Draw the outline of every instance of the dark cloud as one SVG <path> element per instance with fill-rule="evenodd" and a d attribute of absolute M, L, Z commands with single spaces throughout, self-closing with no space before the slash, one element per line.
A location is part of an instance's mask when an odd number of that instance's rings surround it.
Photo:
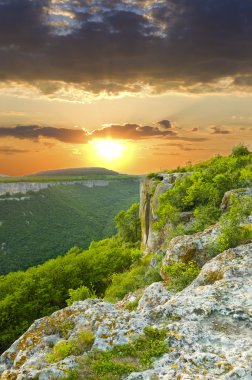
<path fill-rule="evenodd" d="M 50 127 L 46 127 L 34 125 L 30 125 L 26 126 L 17 126 L 13 128 L 0 127 L 0 137 L 12 137 L 17 138 L 22 140 L 25 139 L 37 141 L 42 137 L 47 138 L 51 138 L 65 143 L 82 144 L 87 142 L 87 132 L 79 129 L 71 129 Z"/>
<path fill-rule="evenodd" d="M 164 119 L 164 120 L 159 121 L 157 124 L 165 129 L 171 128 L 172 126 L 171 122 L 168 120 Z"/>
<path fill-rule="evenodd" d="M 103 128 L 93 131 L 90 137 L 93 138 L 107 138 L 111 137 L 112 138 L 127 139 L 138 140 L 153 137 L 151 138 L 169 137 L 176 136 L 176 132 L 164 130 L 161 128 L 149 126 L 143 126 L 136 124 L 130 124 L 118 125 L 113 125 L 107 126 Z"/>
<path fill-rule="evenodd" d="M 164 148 L 173 147 L 177 147 L 182 150 L 185 151 L 198 151 L 205 150 L 205 148 L 199 148 L 195 146 L 185 145 L 181 143 L 162 143 L 164 144 L 159 144 L 158 147 Z"/>
<path fill-rule="evenodd" d="M 214 126 L 210 129 L 212 130 L 212 134 L 229 134 L 232 133 L 228 130 L 226 130 L 220 129 L 222 128 L 218 126 Z"/>
<path fill-rule="evenodd" d="M 0 59 L 1 63 L 0 80 L 7 81 L 27 82 L 38 86 L 46 93 L 54 93 L 62 83 L 73 84 L 82 89 L 96 93 L 105 90 L 110 93 L 116 93 L 123 90 L 139 91 L 141 83 L 149 85 L 157 91 L 176 89 L 196 91 L 200 83 L 199 91 L 214 89 L 219 78 L 230 77 L 234 80 L 233 85 L 242 88 L 251 86 L 252 36 L 252 0 L 177 0 L 149 1 L 147 6 L 144 0 L 98 0 L 94 2 L 89 0 L 61 1 L 53 3 L 49 0 L 0 0 Z"/>
<path fill-rule="evenodd" d="M 34 141 L 39 141 L 40 138 L 45 138 L 54 139 L 65 143 L 80 144 L 84 144 L 95 138 L 108 138 L 121 139 L 138 140 L 148 138 L 172 137 L 176 136 L 176 132 L 163 130 L 157 127 L 143 126 L 136 124 L 126 124 L 122 125 L 110 125 L 103 128 L 94 130 L 90 133 L 84 130 L 76 129 L 58 128 L 47 126 L 30 125 L 24 126 L 17 126 L 12 128 L 0 127 L 0 137 L 13 137 L 21 140 L 26 139 Z"/>
<path fill-rule="evenodd" d="M 0 146 L 0 154 L 6 155 L 10 155 L 20 153 L 27 153 L 28 151 L 26 150 L 14 148 L 10 146 Z"/>

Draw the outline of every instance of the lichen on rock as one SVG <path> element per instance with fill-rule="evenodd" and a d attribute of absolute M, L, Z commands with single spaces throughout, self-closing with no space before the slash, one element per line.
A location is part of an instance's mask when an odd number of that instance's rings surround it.
<path fill-rule="evenodd" d="M 0 367 L 1 379 L 10 380 L 39 379 L 37 380 L 64 378 L 69 370 L 77 368 L 78 357 L 71 355 L 56 363 L 47 362 L 46 357 L 56 343 L 63 339 L 60 324 L 64 323 L 69 329 L 64 339 L 74 339 L 81 331 L 92 330 L 95 337 L 94 343 L 91 349 L 108 350 L 117 345 L 128 344 L 142 334 L 147 325 L 167 330 L 167 341 L 169 348 L 166 353 L 154 361 L 152 368 L 142 372 L 134 373 L 128 376 L 126 380 L 136 380 L 203 379 L 210 380 L 215 379 L 250 380 L 252 375 L 251 325 L 252 319 L 252 299 L 251 295 L 252 283 L 252 242 L 223 252 L 208 262 L 203 266 L 199 275 L 187 288 L 176 294 L 167 291 L 164 282 L 154 283 L 144 290 L 138 304 L 137 309 L 132 311 L 125 309 L 123 302 L 113 305 L 98 299 L 92 299 L 76 302 L 71 306 L 34 322 L 28 331 L 21 337 L 1 356 Z"/>

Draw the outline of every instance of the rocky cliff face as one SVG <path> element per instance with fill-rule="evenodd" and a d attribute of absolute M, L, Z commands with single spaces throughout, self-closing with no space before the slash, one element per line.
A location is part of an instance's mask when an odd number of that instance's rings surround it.
<path fill-rule="evenodd" d="M 30 191 L 36 192 L 56 185 L 71 185 L 78 184 L 87 187 L 104 186 L 108 186 L 109 182 L 108 180 L 81 180 L 79 181 L 67 181 L 43 182 L 27 182 L 5 183 L 0 183 L 0 195 L 3 195 L 7 193 L 12 194 L 20 193 L 24 193 L 24 194 Z"/>
<path fill-rule="evenodd" d="M 211 380 L 215 379 L 250 380 L 252 375 L 251 325 L 252 321 L 252 301 L 251 297 L 252 281 L 252 243 L 225 251 L 204 265 L 199 275 L 191 285 L 175 295 L 167 291 L 164 283 L 154 283 L 145 290 L 140 300 L 136 311 L 125 310 L 123 301 L 114 305 L 95 299 L 78 302 L 71 306 L 39 320 L 2 355 L 0 371 L 2 380 L 47 379 L 60 379 L 66 375 L 66 371 L 76 367 L 77 357 L 73 355 L 52 363 L 48 362 L 48 355 L 56 343 L 64 339 L 68 341 L 77 337 L 83 331 L 92 330 L 95 338 L 91 349 L 109 350 L 115 345 L 129 343 L 142 333 L 146 326 L 157 326 L 166 329 L 169 348 L 165 354 L 154 362 L 152 368 L 138 373 L 132 373 L 126 380 L 138 380 L 201 379 Z M 62 324 L 70 327 L 62 338 Z"/>
<path fill-rule="evenodd" d="M 164 227 L 163 231 L 158 233 L 153 229 L 153 225 L 157 218 L 157 211 L 159 204 L 159 196 L 164 193 L 169 189 L 173 188 L 176 180 L 186 175 L 190 175 L 190 173 L 174 173 L 170 174 L 164 173 L 160 173 L 158 178 L 152 178 L 144 177 L 140 185 L 140 216 L 142 232 L 142 245 L 143 249 L 147 252 L 154 251 L 162 246 L 165 242 L 166 232 L 169 227 L 169 223 Z"/>

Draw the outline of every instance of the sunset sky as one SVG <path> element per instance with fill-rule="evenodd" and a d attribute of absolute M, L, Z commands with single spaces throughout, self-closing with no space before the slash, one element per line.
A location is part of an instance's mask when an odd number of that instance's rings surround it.
<path fill-rule="evenodd" d="M 215 154 L 229 154 L 233 146 L 242 142 L 252 149 L 252 0 L 246 0 L 20 0 L 0 0 L 0 174 L 21 175 L 47 169 L 90 166 L 101 166 L 127 173 L 145 173 L 207 159 Z"/>

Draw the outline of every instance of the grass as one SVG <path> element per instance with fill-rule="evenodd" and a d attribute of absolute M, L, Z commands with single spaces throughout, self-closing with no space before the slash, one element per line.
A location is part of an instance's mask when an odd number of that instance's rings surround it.
<path fill-rule="evenodd" d="M 76 373 L 79 379 L 92 380 L 118 380 L 132 372 L 143 370 L 150 368 L 154 360 L 164 354 L 168 349 L 168 345 L 165 341 L 167 335 L 165 330 L 158 330 L 149 326 L 145 328 L 144 333 L 137 339 L 130 344 L 115 346 L 111 351 L 93 351 L 79 359 L 79 365 Z"/>
<path fill-rule="evenodd" d="M 64 359 L 68 356 L 73 355 L 77 356 L 82 354 L 85 352 L 90 350 L 94 342 L 95 336 L 91 330 L 87 330 L 81 332 L 74 338 L 67 340 L 62 340 L 56 343 L 51 352 L 47 354 L 46 358 L 48 362 L 53 363 L 57 362 Z"/>

